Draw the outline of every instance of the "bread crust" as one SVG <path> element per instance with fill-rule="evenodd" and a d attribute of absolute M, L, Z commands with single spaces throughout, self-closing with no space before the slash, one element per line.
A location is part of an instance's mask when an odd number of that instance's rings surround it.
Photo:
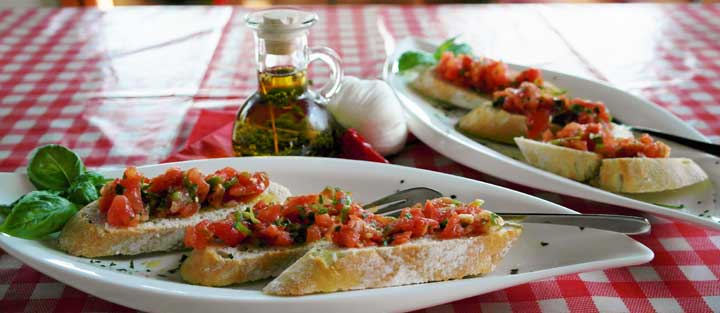
<path fill-rule="evenodd" d="M 521 151 L 527 163 L 535 167 L 578 181 L 586 181 L 596 176 L 600 167 L 602 159 L 600 155 L 592 152 L 578 150 L 524 138 L 518 137 L 515 142 Z"/>
<path fill-rule="evenodd" d="M 457 123 L 457 128 L 462 132 L 469 136 L 497 141 L 507 143 L 513 143 L 514 137 L 523 137 L 527 136 L 527 118 L 523 115 L 510 113 L 503 110 L 495 108 L 490 105 L 486 106 L 481 106 L 474 109 L 463 116 Z"/>
<path fill-rule="evenodd" d="M 224 247 L 212 246 L 202 249 L 194 249 L 182 265 L 180 269 L 180 273 L 183 280 L 189 283 L 208 286 L 224 286 L 248 282 L 276 276 L 311 249 L 313 244 L 305 244 L 300 246 L 284 247 L 253 248 L 245 247 Z"/>
<path fill-rule="evenodd" d="M 397 246 L 344 249 L 336 247 L 317 247 L 313 249 L 284 271 L 264 288 L 263 292 L 274 295 L 290 296 L 346 290 L 386 287 L 463 278 L 469 276 L 482 275 L 493 271 L 523 230 L 518 227 L 507 226 L 486 235 L 445 240 L 422 238 Z"/>
<path fill-rule="evenodd" d="M 693 161 L 686 158 L 614 158 L 603 160 L 601 165 L 596 183 L 600 187 L 611 192 L 622 193 L 646 193 L 677 189 L 707 180 L 709 176 Z"/>
<path fill-rule="evenodd" d="M 216 220 L 224 219 L 229 213 L 241 208 L 254 205 L 258 200 L 273 201 L 282 201 L 290 195 L 289 189 L 272 181 L 267 190 L 257 198 L 239 207 L 225 208 L 203 211 L 187 218 L 169 218 L 155 219 L 142 223 L 136 227 L 120 228 L 108 225 L 104 215 L 100 214 L 97 201 L 89 204 L 73 216 L 63 228 L 59 237 L 59 248 L 74 256 L 97 257 L 116 255 L 134 255 L 144 253 L 182 249 L 185 227 L 197 224 L 203 219 Z"/>
<path fill-rule="evenodd" d="M 419 74 L 417 78 L 410 83 L 410 86 L 422 95 L 449 103 L 462 108 L 469 109 L 473 109 L 479 106 L 489 105 L 491 101 L 490 97 L 463 88 L 438 78 L 432 68 L 428 68 Z"/>

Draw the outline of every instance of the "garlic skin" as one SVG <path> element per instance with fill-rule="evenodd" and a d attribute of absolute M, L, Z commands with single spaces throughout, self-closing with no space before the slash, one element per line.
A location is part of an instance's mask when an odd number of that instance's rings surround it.
<path fill-rule="evenodd" d="M 329 102 L 327 108 L 344 128 L 355 128 L 381 155 L 387 155 L 399 152 L 404 146 L 408 132 L 403 108 L 390 86 L 383 81 L 377 80 L 364 80 L 349 76 L 344 76 L 341 89 Z"/>

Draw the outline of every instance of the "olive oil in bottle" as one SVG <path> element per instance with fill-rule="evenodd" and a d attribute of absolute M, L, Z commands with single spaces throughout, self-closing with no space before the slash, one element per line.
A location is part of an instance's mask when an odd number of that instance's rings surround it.
<path fill-rule="evenodd" d="M 234 125 L 232 138 L 234 153 L 240 156 L 290 155 L 317 156 L 332 156 L 339 152 L 339 145 L 336 140 L 341 128 L 324 106 L 328 98 L 334 95 L 337 91 L 342 74 L 337 56 L 326 48 L 311 50 L 307 48 L 307 30 L 317 19 L 316 14 L 292 9 L 271 9 L 252 13 L 246 19 L 248 25 L 255 30 L 258 66 L 258 90 L 240 108 Z M 332 76 L 332 82 L 317 94 L 308 88 L 307 65 L 311 59 L 329 60 Z"/>
<path fill-rule="evenodd" d="M 329 156 L 334 155 L 337 150 L 335 139 L 339 127 L 328 112 L 317 103 L 313 94 L 307 90 L 306 71 L 287 66 L 279 66 L 258 74 L 259 80 L 259 90 L 246 101 L 238 115 L 233 132 L 233 147 L 236 155 L 247 156 L 276 155 L 307 155 Z"/>

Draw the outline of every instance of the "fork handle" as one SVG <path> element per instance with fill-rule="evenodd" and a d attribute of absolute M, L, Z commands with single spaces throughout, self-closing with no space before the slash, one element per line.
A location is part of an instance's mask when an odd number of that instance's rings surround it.
<path fill-rule="evenodd" d="M 495 213 L 507 220 L 524 223 L 535 223 L 565 225 L 591 228 L 629 234 L 642 234 L 650 231 L 651 226 L 647 219 L 640 217 L 619 215 L 599 214 L 549 214 L 527 213 Z"/>

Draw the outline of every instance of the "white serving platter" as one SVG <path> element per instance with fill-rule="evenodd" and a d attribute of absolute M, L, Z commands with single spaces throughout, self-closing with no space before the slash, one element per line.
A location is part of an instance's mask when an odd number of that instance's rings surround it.
<path fill-rule="evenodd" d="M 266 281 L 223 288 L 204 287 L 181 283 L 176 271 L 182 252 L 96 259 L 89 259 L 71 256 L 57 249 L 53 240 L 31 241 L 0 234 L 0 247 L 26 264 L 68 285 L 114 303 L 149 312 L 345 312 L 391 312 L 408 311 L 452 301 L 552 276 L 646 263 L 653 258 L 653 252 L 627 236 L 617 233 L 574 227 L 539 224 L 526 224 L 524 233 L 495 271 L 487 276 L 450 281 L 396 287 L 294 297 L 265 296 L 260 290 Z M 460 177 L 402 166 L 336 159 L 292 157 L 269 157 L 265 158 L 234 158 L 193 161 L 138 167 L 144 175 L 155 176 L 171 166 L 179 166 L 184 169 L 196 167 L 207 173 L 226 166 L 244 170 L 269 172 L 271 179 L 288 187 L 294 194 L 315 193 L 329 185 L 351 190 L 356 200 L 367 202 L 401 189 L 419 186 L 431 187 L 466 202 L 479 197 L 486 200 L 485 208 L 499 212 L 527 212 L 576 213 L 568 209 L 544 200 L 504 188 Z M 24 174 L 0 172 L 0 203 L 8 203 L 33 189 Z M 122 175 L 122 170 L 100 171 L 110 178 Z M 510 273 L 517 268 L 517 274 Z"/>
<path fill-rule="evenodd" d="M 488 142 L 478 142 L 457 131 L 454 127 L 457 121 L 467 110 L 449 108 L 418 94 L 408 86 L 408 81 L 413 78 L 413 72 L 402 74 L 397 71 L 397 60 L 405 51 L 434 51 L 438 44 L 417 38 L 406 38 L 396 44 L 385 63 L 383 77 L 395 91 L 406 111 L 409 129 L 422 141 L 445 156 L 474 169 L 512 182 L 557 193 L 625 207 L 682 220 L 720 231 L 720 210 L 717 205 L 717 195 L 720 190 L 720 159 L 711 155 L 662 140 L 672 147 L 672 156 L 691 158 L 702 167 L 710 177 L 708 181 L 674 191 L 643 194 L 616 194 L 535 168 L 522 161 L 522 156 L 517 148 L 507 145 Z M 703 135 L 663 108 L 639 97 L 604 83 L 548 70 L 542 70 L 545 79 L 566 90 L 572 96 L 605 102 L 612 114 L 627 124 L 648 127 L 697 140 L 708 141 Z M 520 70 L 526 67 L 509 63 L 511 69 Z"/>

